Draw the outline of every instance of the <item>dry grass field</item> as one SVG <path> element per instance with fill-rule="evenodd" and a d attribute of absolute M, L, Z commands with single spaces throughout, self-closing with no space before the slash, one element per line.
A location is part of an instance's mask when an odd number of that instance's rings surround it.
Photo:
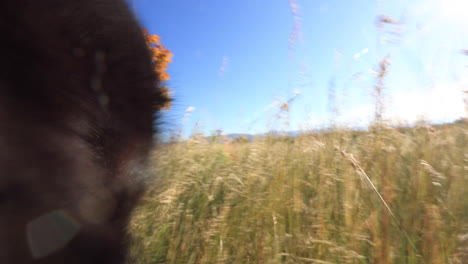
<path fill-rule="evenodd" d="M 462 121 L 455 124 L 434 126 L 424 125 L 411 128 L 383 128 L 366 131 L 334 131 L 312 134 L 305 133 L 297 137 L 266 136 L 253 141 L 239 140 L 229 143 L 222 143 L 216 138 L 194 136 L 187 140 L 162 146 L 154 157 L 154 187 L 134 216 L 131 231 L 133 235 L 132 259 L 136 263 L 166 263 L 177 264 L 214 263 L 256 263 L 260 264 L 299 263 L 396 263 L 468 263 L 468 125 Z"/>

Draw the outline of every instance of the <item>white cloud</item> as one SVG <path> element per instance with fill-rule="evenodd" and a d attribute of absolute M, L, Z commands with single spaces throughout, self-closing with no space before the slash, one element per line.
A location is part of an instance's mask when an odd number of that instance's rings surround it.
<path fill-rule="evenodd" d="M 444 18 L 448 20 L 452 20 L 453 22 L 460 23 L 465 23 L 468 21 L 466 15 L 466 10 L 468 10 L 468 2 L 465 0 L 445 0 L 439 2 L 440 6 L 441 7 L 437 9 L 443 17 Z"/>
<path fill-rule="evenodd" d="M 190 113 L 196 110 L 196 108 L 192 106 L 188 107 L 185 111 L 186 113 Z"/>
<path fill-rule="evenodd" d="M 341 109 L 342 114 L 338 118 L 337 123 L 341 125 L 350 126 L 360 126 L 358 127 L 368 126 L 370 121 L 374 118 L 374 108 L 372 104 L 369 103 L 365 104 L 361 104 L 357 106 L 352 107 L 348 109 Z"/>
<path fill-rule="evenodd" d="M 451 122 L 459 118 L 464 116 L 463 89 L 468 89 L 468 82 L 453 82 L 437 85 L 432 88 L 417 91 L 411 90 L 395 92 L 388 91 L 385 104 L 384 118 L 390 121 L 390 124 L 397 124 L 403 121 L 404 123 L 413 124 L 422 117 L 430 122 Z M 368 102 L 357 105 L 352 105 L 344 109 L 339 109 L 340 113 L 335 121 L 339 126 L 356 127 L 367 127 L 374 118 L 375 110 L 374 103 L 370 99 Z M 318 128 L 327 124 L 330 121 L 322 116 L 315 116 L 311 115 L 307 120 L 298 125 L 302 128 Z"/>
<path fill-rule="evenodd" d="M 445 122 L 454 120 L 464 116 L 464 110 L 463 95 L 462 91 L 465 84 L 458 82 L 451 82 L 453 83 L 448 83 L 436 85 L 432 88 L 420 91 L 397 92 L 390 95 L 390 106 L 388 110 L 388 116 L 392 119 L 396 120 L 401 119 L 411 122 L 418 120 L 422 115 L 426 119 L 435 122 Z"/>
<path fill-rule="evenodd" d="M 301 130 L 307 131 L 308 130 L 318 129 L 322 128 L 326 126 L 328 122 L 328 120 L 322 116 L 320 116 L 316 115 L 312 113 L 310 114 L 309 114 L 307 119 L 303 121 L 299 121 L 297 125 L 298 126 L 297 128 Z"/>
<path fill-rule="evenodd" d="M 187 108 L 184 112 L 183 119 L 182 118 L 182 123 L 184 123 L 189 122 L 187 121 L 191 119 L 190 118 L 193 114 L 193 113 L 196 109 L 195 107 L 191 106 Z"/>
<path fill-rule="evenodd" d="M 223 56 L 221 64 L 219 71 L 219 76 L 224 76 L 224 75 L 227 70 L 227 68 L 229 64 L 229 57 L 227 56 Z"/>

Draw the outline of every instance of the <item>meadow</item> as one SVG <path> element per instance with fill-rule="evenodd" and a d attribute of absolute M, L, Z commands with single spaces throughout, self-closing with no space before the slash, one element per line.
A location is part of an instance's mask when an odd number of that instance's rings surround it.
<path fill-rule="evenodd" d="M 134 216 L 130 230 L 133 238 L 131 256 L 134 263 L 196 264 L 201 263 L 256 263 L 260 264 L 299 263 L 329 264 L 334 263 L 448 263 L 459 264 L 468 263 L 468 124 L 462 120 L 453 124 L 435 125 L 421 124 L 407 128 L 377 127 L 364 131 L 335 129 L 318 133 L 303 133 L 296 137 L 282 136 L 267 136 L 255 138 L 252 142 L 242 137 L 227 143 L 217 136 L 207 137 L 196 134 L 190 138 L 161 146 L 153 157 L 152 187 Z"/>

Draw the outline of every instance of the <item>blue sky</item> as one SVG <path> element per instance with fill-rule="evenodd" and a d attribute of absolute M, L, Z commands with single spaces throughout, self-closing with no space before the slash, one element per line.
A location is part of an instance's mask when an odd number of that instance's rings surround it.
<path fill-rule="evenodd" d="M 450 121 L 465 115 L 462 92 L 468 88 L 468 57 L 461 54 L 460 49 L 468 49 L 468 20 L 464 13 L 468 8 L 468 0 L 356 0 L 352 1 L 330 0 L 307 1 L 269 0 L 128 0 L 144 26 L 152 33 L 161 36 L 162 42 L 175 55 L 168 71 L 172 79 L 167 83 L 175 92 L 173 109 L 165 114 L 165 119 L 172 129 L 181 129 L 185 135 L 191 133 L 196 125 L 205 133 L 221 128 L 224 133 L 260 133 L 270 129 L 291 130 L 319 128 L 328 125 L 333 115 L 330 110 L 334 105 L 338 113 L 334 119 L 339 124 L 351 126 L 365 126 L 373 116 L 372 88 L 376 78 L 372 73 L 382 58 L 389 54 L 391 63 L 385 91 L 386 118 L 394 122 L 413 122 L 422 116 L 431 121 Z M 379 31 L 375 24 L 377 15 L 387 15 L 400 23 L 385 26 Z M 288 111 L 281 110 L 281 104 L 291 99 Z"/>

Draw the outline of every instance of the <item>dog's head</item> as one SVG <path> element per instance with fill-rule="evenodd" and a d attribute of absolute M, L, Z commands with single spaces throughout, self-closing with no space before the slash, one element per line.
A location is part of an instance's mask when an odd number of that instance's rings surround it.
<path fill-rule="evenodd" d="M 2 53 L 0 61 L 0 263 L 123 263 L 126 254 L 125 231 L 131 213 L 143 189 L 148 154 L 153 144 L 155 110 L 166 101 L 159 90 L 150 55 L 140 28 L 123 0 L 96 0 L 74 1 L 52 0 L 5 0 L 0 3 L 0 49 Z"/>

